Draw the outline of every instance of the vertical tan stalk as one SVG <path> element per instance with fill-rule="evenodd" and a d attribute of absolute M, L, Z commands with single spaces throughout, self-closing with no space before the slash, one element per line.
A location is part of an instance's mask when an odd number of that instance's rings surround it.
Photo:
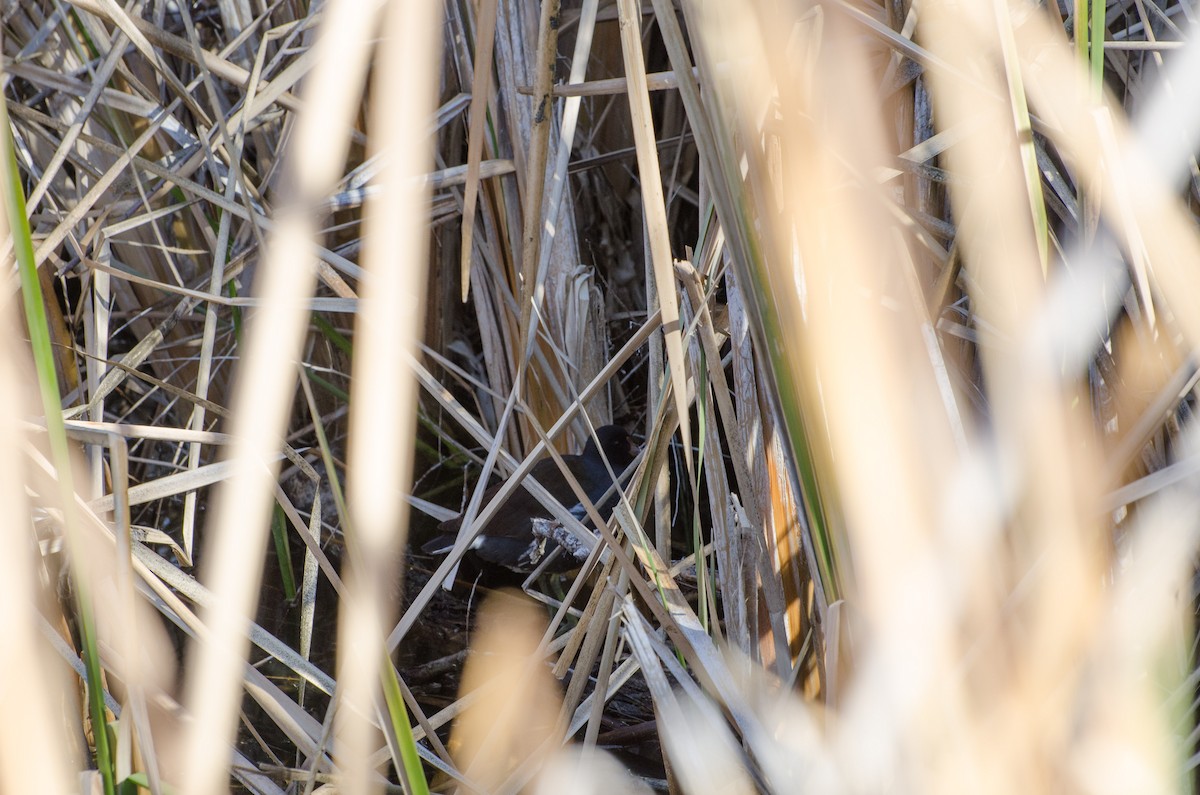
<path fill-rule="evenodd" d="M 470 285 L 470 267 L 472 259 L 475 218 L 480 182 L 479 172 L 484 140 L 485 121 L 492 84 L 492 65 L 496 26 L 496 5 L 499 0 L 480 0 L 477 6 L 471 104 L 468 139 L 467 178 L 464 190 L 464 203 L 462 221 L 460 276 L 462 302 L 467 301 Z"/>
<path fill-rule="evenodd" d="M 528 355 L 534 342 L 532 310 L 536 299 L 534 288 L 537 278 L 537 268 L 549 139 L 553 119 L 551 91 L 553 83 L 559 26 L 560 0 L 542 0 L 534 78 L 534 111 L 523 206 L 521 316 L 522 349 L 525 353 L 518 361 L 518 370 L 523 373 Z"/>
<path fill-rule="evenodd" d="M 381 156 L 380 191 L 366 206 L 360 310 L 356 320 L 350 424 L 348 497 L 351 525 L 347 533 L 347 595 L 340 607 L 338 674 L 345 700 L 335 717 L 340 761 L 347 774 L 339 789 L 362 795 L 382 788 L 370 760 L 380 737 L 371 720 L 380 678 L 380 665 L 388 663 L 384 640 L 397 612 L 395 597 L 400 555 L 407 536 L 408 505 L 397 493 L 411 489 L 417 406 L 416 381 L 404 361 L 417 355 L 423 326 L 429 243 L 428 182 L 418 177 L 432 169 L 433 149 L 427 121 L 434 114 L 440 49 L 441 4 L 418 0 L 393 0 L 385 11 L 374 76 L 372 112 L 369 119 L 370 151 Z"/>
<path fill-rule="evenodd" d="M 368 45 L 378 7 L 354 2 L 330 2 L 325 10 L 324 28 L 316 46 L 317 63 L 306 86 L 307 101 L 289 151 L 291 187 L 287 202 L 281 209 L 255 288 L 263 305 L 252 318 L 233 400 L 231 432 L 235 440 L 230 453 L 235 474 L 219 488 L 207 527 L 202 574 L 214 597 L 204 616 L 210 631 L 207 641 L 192 646 L 184 703 L 192 718 L 184 745 L 184 775 L 179 787 L 187 795 L 214 795 L 225 790 L 241 694 L 241 678 L 248 648 L 247 627 L 257 596 L 269 522 L 273 466 L 268 463 L 281 442 L 295 382 L 294 366 L 308 314 L 305 303 L 312 294 L 315 281 L 312 248 L 317 222 L 312 213 L 334 186 L 349 144 L 349 133 L 369 55 Z"/>
<path fill-rule="evenodd" d="M 663 330 L 675 406 L 689 481 L 694 481 L 695 465 L 693 461 L 688 404 L 686 363 L 683 351 L 678 298 L 676 290 L 668 227 L 640 34 L 641 9 L 635 0 L 618 0 L 623 58 L 628 82 L 628 97 L 635 142 L 648 241 L 655 280 L 655 285 L 663 320 Z M 651 373 L 650 378 L 658 378 L 658 373 Z"/>
<path fill-rule="evenodd" d="M 69 792 L 78 786 L 69 773 L 69 742 L 63 733 L 63 706 L 58 695 L 66 691 L 66 683 L 56 676 L 62 670 L 58 661 L 43 659 L 44 642 L 37 634 L 36 594 L 40 588 L 35 575 L 42 567 L 34 563 L 29 535 L 30 507 L 23 484 L 29 480 L 22 461 L 25 435 L 16 419 L 32 414 L 26 394 L 19 387 L 34 380 L 26 365 L 28 353 L 16 350 L 12 342 L 23 337 L 12 311 L 16 308 L 14 284 L 8 276 L 13 262 L 7 257 L 3 263 L 4 278 L 0 282 L 0 413 L 0 529 L 0 541 L 7 553 L 0 557 L 0 668 L 4 673 L 0 686 L 0 711 L 19 720 L 6 721 L 0 737 L 6 763 L 0 766 L 0 791 L 15 792 L 30 788 L 30 771 L 38 770 L 38 786 L 46 791 Z M 0 239 L 9 237 L 4 213 L 0 213 Z"/>

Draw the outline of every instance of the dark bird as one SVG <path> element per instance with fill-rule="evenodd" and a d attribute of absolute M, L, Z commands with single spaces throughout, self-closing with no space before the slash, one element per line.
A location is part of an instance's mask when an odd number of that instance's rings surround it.
<path fill-rule="evenodd" d="M 528 490 L 519 486 L 507 499 L 474 539 L 470 548 L 480 561 L 523 573 L 531 571 L 558 545 L 554 541 L 534 536 L 533 520 L 538 518 L 551 519 L 553 514 Z M 581 455 L 562 455 L 563 462 L 592 502 L 597 504 L 613 484 L 604 461 L 605 457 L 617 476 L 636 458 L 638 447 L 629 432 L 621 426 L 609 425 L 597 429 L 598 447 L 595 439 L 589 438 Z M 529 474 L 565 507 L 582 520 L 586 517 L 573 489 L 552 458 L 544 458 L 533 465 Z M 440 534 L 421 548 L 428 554 L 444 554 L 453 547 L 463 519 L 461 515 L 439 524 Z M 497 484 L 485 492 L 482 505 L 488 504 L 502 486 Z"/>

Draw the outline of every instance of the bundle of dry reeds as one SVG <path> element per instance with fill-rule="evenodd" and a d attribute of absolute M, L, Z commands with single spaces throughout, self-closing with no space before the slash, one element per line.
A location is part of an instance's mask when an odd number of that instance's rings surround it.
<path fill-rule="evenodd" d="M 889 2 L 392 2 L 28 0 L 3 6 L 5 260 L 0 342 L 0 638 L 0 790 L 187 792 L 639 792 L 1191 792 L 1198 763 L 1195 406 L 1200 327 L 1198 8 L 1192 0 Z M 502 507 L 482 499 L 486 487 L 581 446 L 596 428 L 617 421 L 645 441 L 623 497 L 580 568 L 494 588 L 461 573 L 466 539 L 445 559 L 413 553 L 437 522 L 462 511 L 477 529 Z"/>

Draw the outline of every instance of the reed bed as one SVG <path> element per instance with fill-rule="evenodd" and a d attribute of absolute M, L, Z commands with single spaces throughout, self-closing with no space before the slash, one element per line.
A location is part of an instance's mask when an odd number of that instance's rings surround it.
<path fill-rule="evenodd" d="M 0 519 L 9 552 L 0 558 L 0 789 L 60 792 L 858 792 L 1193 792 L 1198 759 L 1196 391 L 1200 284 L 1197 5 L 1189 0 L 894 2 L 389 2 L 28 0 L 3 7 L 5 293 L 0 300 Z M 536 461 L 578 451 L 598 427 L 617 422 L 644 442 L 613 516 L 555 514 L 589 551 L 573 572 L 515 577 L 473 570 L 467 546 L 502 501 L 483 499 L 488 482 L 516 484 Z M 419 552 L 439 522 L 463 512 L 465 533 L 445 558 Z"/>

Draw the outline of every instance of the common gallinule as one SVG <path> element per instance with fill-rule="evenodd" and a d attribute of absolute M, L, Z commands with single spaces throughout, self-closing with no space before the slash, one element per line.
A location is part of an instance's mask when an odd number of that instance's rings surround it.
<path fill-rule="evenodd" d="M 554 541 L 534 536 L 533 520 L 539 518 L 549 519 L 553 515 L 530 491 L 522 487 L 513 492 L 475 538 L 470 548 L 479 561 L 523 573 L 531 571 L 558 545 Z M 627 429 L 614 425 L 597 428 L 598 448 L 595 439 L 589 438 L 581 455 L 562 455 L 564 463 L 593 503 L 597 503 L 613 484 L 603 458 L 618 476 L 636 457 L 638 448 Z M 557 500 L 581 519 L 586 518 L 573 489 L 552 458 L 545 458 L 534 464 L 529 474 Z M 428 554 L 443 554 L 452 549 L 463 519 L 461 515 L 439 524 L 440 534 L 421 548 Z M 498 485 L 488 489 L 483 498 L 483 505 L 488 504 L 502 486 Z"/>

